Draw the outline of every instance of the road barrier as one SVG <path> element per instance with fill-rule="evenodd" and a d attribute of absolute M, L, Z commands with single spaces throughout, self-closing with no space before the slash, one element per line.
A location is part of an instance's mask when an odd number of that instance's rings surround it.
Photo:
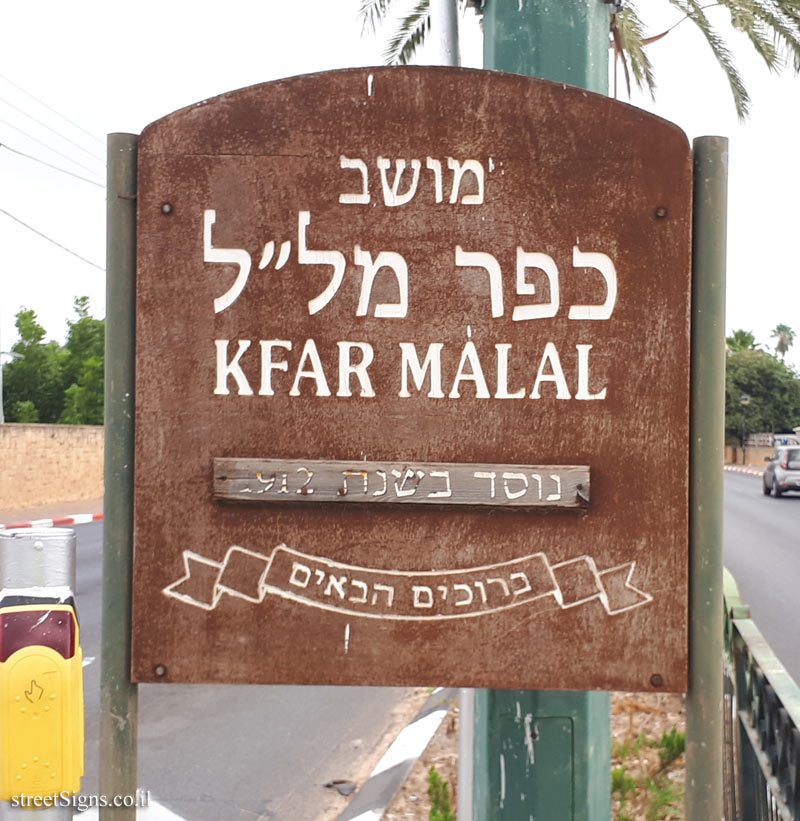
<path fill-rule="evenodd" d="M 725 821 L 798 821 L 800 817 L 800 688 L 782 664 L 750 617 L 749 607 L 742 604 L 734 577 L 726 569 L 724 584 L 725 629 L 726 653 L 724 657 L 725 773 Z"/>
<path fill-rule="evenodd" d="M 82 655 L 74 598 L 76 567 L 76 533 L 71 529 L 49 527 L 0 532 L 0 819 L 31 817 L 31 813 L 55 821 L 72 818 L 71 807 L 60 804 L 80 790 L 84 759 L 84 716 Z"/>

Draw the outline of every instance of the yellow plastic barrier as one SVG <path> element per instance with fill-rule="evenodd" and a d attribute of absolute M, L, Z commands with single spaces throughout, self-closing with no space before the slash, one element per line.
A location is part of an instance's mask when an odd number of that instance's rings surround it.
<path fill-rule="evenodd" d="M 83 675 L 78 623 L 73 606 L 67 604 L 42 603 L 0 607 L 0 800 L 9 801 L 15 796 L 42 796 L 78 792 L 83 771 L 84 724 Z"/>

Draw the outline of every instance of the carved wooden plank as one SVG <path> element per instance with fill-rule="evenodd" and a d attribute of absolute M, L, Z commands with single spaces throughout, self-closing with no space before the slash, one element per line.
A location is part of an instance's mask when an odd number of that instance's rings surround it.
<path fill-rule="evenodd" d="M 215 458 L 214 463 L 214 497 L 218 500 L 266 503 L 323 502 L 382 504 L 477 505 L 524 508 L 588 508 L 590 489 L 590 471 L 589 466 L 543 465 L 473 464 L 425 462 L 394 462 L 287 459 Z"/>

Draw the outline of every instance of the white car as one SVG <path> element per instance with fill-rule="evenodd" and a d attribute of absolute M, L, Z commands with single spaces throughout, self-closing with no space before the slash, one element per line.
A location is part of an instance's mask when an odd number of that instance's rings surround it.
<path fill-rule="evenodd" d="M 766 457 L 767 464 L 762 477 L 762 487 L 764 495 L 772 493 L 777 497 L 788 491 L 800 491 L 800 447 L 792 446 L 782 446 L 777 448 L 774 454 L 770 457 Z"/>

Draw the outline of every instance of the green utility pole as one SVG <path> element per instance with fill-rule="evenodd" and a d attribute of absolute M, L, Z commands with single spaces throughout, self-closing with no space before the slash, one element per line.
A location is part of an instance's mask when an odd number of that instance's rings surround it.
<path fill-rule="evenodd" d="M 484 68 L 538 77 L 585 88 L 596 93 L 608 94 L 610 5 L 602 0 L 487 0 L 484 23 Z"/>
<path fill-rule="evenodd" d="M 608 821 L 610 817 L 610 695 L 604 692 L 585 692 L 478 690 L 475 697 L 475 727 L 473 809 L 474 821 L 527 821 L 531 818 L 553 821 Z M 487 0 L 484 24 L 484 67 L 557 81 L 608 94 L 609 6 L 602 0 Z"/>

